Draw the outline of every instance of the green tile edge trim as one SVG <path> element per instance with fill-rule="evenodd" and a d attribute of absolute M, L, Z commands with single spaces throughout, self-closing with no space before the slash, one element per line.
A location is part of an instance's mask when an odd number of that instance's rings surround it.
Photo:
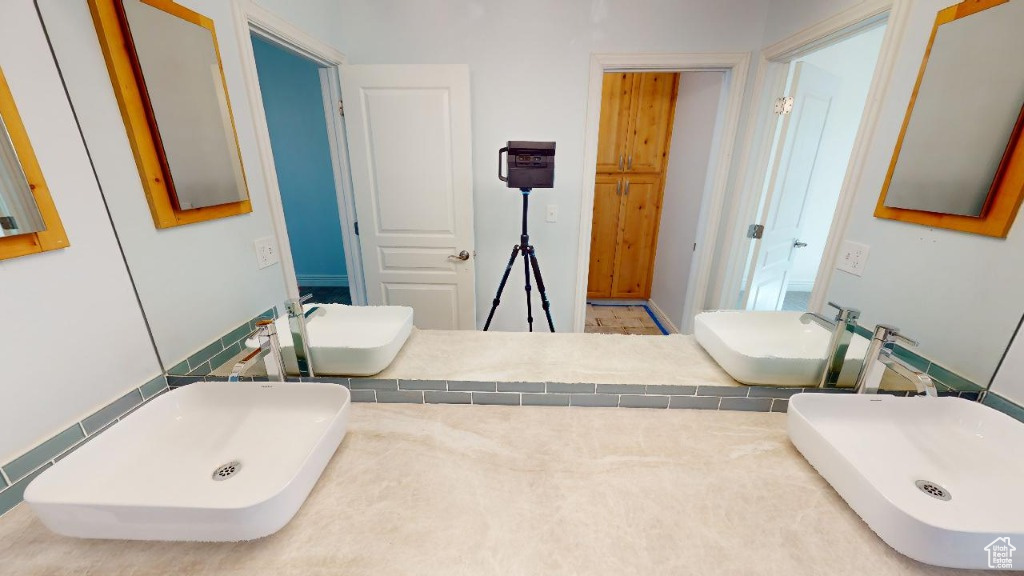
<path fill-rule="evenodd" d="M 917 369 L 927 373 L 934 379 L 950 390 L 961 392 L 975 392 L 984 390 L 984 387 L 927 358 L 916 353 L 911 349 L 894 344 L 893 351 L 895 356 Z M 873 336 L 873 331 L 863 326 L 857 325 L 855 329 L 856 334 L 870 340 Z"/>
<path fill-rule="evenodd" d="M 983 404 L 1001 412 L 1019 421 L 1024 422 L 1024 408 L 992 392 L 987 392 L 982 401 Z"/>
<path fill-rule="evenodd" d="M 159 375 L 113 399 L 102 407 L 51 437 L 35 446 L 31 447 L 19 456 L 0 466 L 0 517 L 22 501 L 25 488 L 36 476 L 62 458 L 80 447 L 110 427 L 111 425 L 169 389 L 166 376 Z M 105 419 L 111 412 L 111 407 L 116 405 L 120 414 L 112 417 L 111 422 L 87 434 L 86 421 L 94 422 Z"/>

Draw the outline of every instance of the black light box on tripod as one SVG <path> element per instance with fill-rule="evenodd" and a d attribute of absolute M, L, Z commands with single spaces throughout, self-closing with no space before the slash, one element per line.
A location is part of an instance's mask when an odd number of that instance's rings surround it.
<path fill-rule="evenodd" d="M 506 147 L 499 149 L 499 158 L 498 175 L 499 179 L 507 183 L 507 187 L 521 189 L 544 188 L 553 188 L 554 180 L 554 168 L 555 142 L 512 141 L 508 141 Z M 507 176 L 502 174 L 502 156 L 507 153 L 505 164 Z"/>

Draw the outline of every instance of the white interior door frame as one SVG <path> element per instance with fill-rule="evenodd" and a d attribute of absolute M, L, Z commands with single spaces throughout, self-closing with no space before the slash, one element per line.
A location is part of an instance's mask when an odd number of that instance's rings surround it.
<path fill-rule="evenodd" d="M 686 317 L 691 319 L 697 306 L 704 301 L 712 268 L 715 239 L 721 220 L 731 166 L 731 158 L 743 106 L 744 93 L 750 62 L 750 53 L 724 53 L 610 54 L 591 54 L 590 74 L 584 147 L 583 187 L 581 197 L 577 278 L 574 305 L 573 331 L 584 332 L 586 309 L 586 294 L 591 247 L 590 242 L 593 216 L 602 87 L 604 74 L 609 71 L 720 71 L 726 74 L 727 96 L 725 100 L 725 112 L 722 116 L 721 135 L 717 150 L 713 151 L 711 163 L 715 168 L 708 198 L 701 206 L 698 227 L 698 249 L 694 259 L 694 273 L 689 280 L 695 289 L 686 307 Z M 688 330 L 685 321 L 682 329 Z"/>
<path fill-rule="evenodd" d="M 806 54 L 854 35 L 887 18 L 887 27 L 853 148 L 808 305 L 809 311 L 819 311 L 824 308 L 841 240 L 844 235 L 863 167 L 895 62 L 908 17 L 911 0 L 868 0 L 766 48 L 761 52 L 752 97 L 753 106 L 738 164 L 741 171 L 736 180 L 739 207 L 724 228 L 726 232 L 720 241 L 721 256 L 711 308 L 734 308 L 736 298 L 743 287 L 749 244 L 745 236 L 746 227 L 758 218 L 768 171 L 777 118 L 772 111 L 772 102 L 785 88 L 789 64 Z"/>
<path fill-rule="evenodd" d="M 362 265 L 354 228 L 355 218 L 354 203 L 350 182 L 347 149 L 342 121 L 334 102 L 340 102 L 340 67 L 348 62 L 345 55 L 323 42 L 311 36 L 289 22 L 249 0 L 232 0 L 241 61 L 241 67 L 247 91 L 268 199 L 287 296 L 294 299 L 300 296 L 289 240 L 284 210 L 273 154 L 250 33 L 254 33 L 317 63 L 320 67 L 320 77 L 335 185 L 339 198 L 339 215 L 345 247 L 345 256 L 353 304 L 365 304 L 365 289 L 362 279 Z"/>

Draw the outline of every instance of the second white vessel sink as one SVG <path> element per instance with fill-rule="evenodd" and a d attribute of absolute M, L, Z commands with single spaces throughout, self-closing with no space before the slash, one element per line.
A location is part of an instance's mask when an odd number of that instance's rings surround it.
<path fill-rule="evenodd" d="M 792 443 L 860 516 L 889 546 L 913 559 L 933 565 L 958 568 L 996 568 L 1013 553 L 1012 547 L 1024 545 L 1024 494 L 1019 490 L 1024 473 L 1024 424 L 979 403 L 951 397 L 896 397 L 888 395 L 818 394 L 794 394 L 788 405 L 788 431 Z M 1024 550 L 1014 566 L 1024 568 Z"/>
<path fill-rule="evenodd" d="M 804 324 L 800 322 L 801 312 L 723 311 L 712 311 L 699 314 L 695 318 L 694 335 L 696 340 L 729 375 L 743 384 L 806 387 L 816 386 L 823 370 L 831 333 L 814 323 Z M 869 340 L 855 335 L 851 341 L 839 379 L 839 385 L 851 385 L 855 382 Z"/>

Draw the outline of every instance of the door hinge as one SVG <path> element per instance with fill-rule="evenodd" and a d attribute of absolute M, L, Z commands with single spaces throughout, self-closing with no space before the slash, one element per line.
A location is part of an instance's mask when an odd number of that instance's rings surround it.
<path fill-rule="evenodd" d="M 359 224 L 357 220 L 355 223 L 354 221 L 354 232 L 356 236 L 359 236 Z"/>
<path fill-rule="evenodd" d="M 794 98 L 791 96 L 783 96 L 776 99 L 774 103 L 774 113 L 780 115 L 785 115 L 791 113 L 794 103 Z"/>
<path fill-rule="evenodd" d="M 344 104 L 342 100 L 339 100 L 338 107 L 338 111 L 340 116 L 343 117 L 345 116 L 344 108 Z"/>
<path fill-rule="evenodd" d="M 764 231 L 764 226 L 759 224 L 751 224 L 748 228 L 746 237 L 753 239 L 762 239 Z"/>

